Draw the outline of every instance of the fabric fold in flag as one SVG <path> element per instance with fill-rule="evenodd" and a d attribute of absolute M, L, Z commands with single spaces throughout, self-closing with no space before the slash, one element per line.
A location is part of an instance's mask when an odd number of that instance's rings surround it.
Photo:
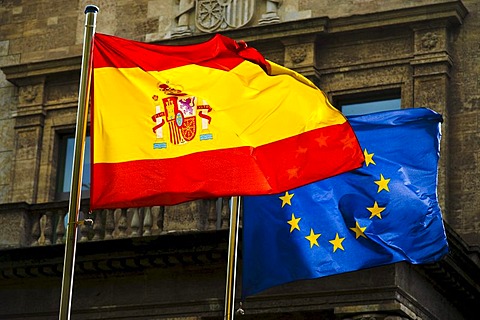
<path fill-rule="evenodd" d="M 91 209 L 135 207 L 157 205 L 171 205 L 195 199 L 239 195 L 274 194 L 360 167 L 363 160 L 363 155 L 353 130 L 343 115 L 331 105 L 322 91 L 306 78 L 295 72 L 268 61 L 255 49 L 218 34 L 204 43 L 182 46 L 168 46 L 143 43 L 97 33 L 93 43 L 93 70 L 91 126 L 92 152 Z"/>
<path fill-rule="evenodd" d="M 348 117 L 363 150 L 366 159 L 362 168 L 275 195 L 244 197 L 242 295 L 246 297 L 274 286 L 297 280 L 317 278 L 401 261 L 405 261 L 415 264 L 436 262 L 448 252 L 447 242 L 441 212 L 437 198 L 437 172 L 439 153 L 441 116 L 430 109 L 415 108 Z"/>

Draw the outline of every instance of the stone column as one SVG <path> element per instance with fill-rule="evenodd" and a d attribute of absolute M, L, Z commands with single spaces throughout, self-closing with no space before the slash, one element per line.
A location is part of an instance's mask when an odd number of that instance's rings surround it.
<path fill-rule="evenodd" d="M 45 113 L 43 102 L 44 98 L 44 93 L 45 77 L 32 77 L 19 85 L 18 109 L 12 114 L 15 120 L 14 133 L 15 138 L 12 189 L 11 202 L 25 202 L 32 203 L 36 202 L 37 196 L 38 175 L 40 164 L 40 159 Z"/>
<path fill-rule="evenodd" d="M 442 152 L 440 160 L 439 179 L 438 191 L 439 203 L 443 209 L 448 201 L 448 190 L 446 172 L 446 166 L 448 162 L 447 152 L 448 130 L 448 99 L 450 76 L 450 72 L 452 65 L 452 60 L 449 54 L 448 47 L 448 27 L 447 22 L 442 21 L 437 24 L 420 25 L 413 27 L 414 35 L 414 56 L 410 63 L 413 69 L 413 106 L 430 108 L 442 114 L 444 118 L 444 122 L 442 125 L 442 137 L 441 148 Z"/>

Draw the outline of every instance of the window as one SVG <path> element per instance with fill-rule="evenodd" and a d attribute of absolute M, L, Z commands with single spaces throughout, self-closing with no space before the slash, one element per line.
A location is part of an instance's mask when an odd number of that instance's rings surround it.
<path fill-rule="evenodd" d="M 379 92 L 347 96 L 338 98 L 335 99 L 336 105 L 342 112 L 345 116 L 354 115 L 359 115 L 383 111 L 401 109 L 401 100 L 399 91 L 387 91 L 385 92 Z"/>
<path fill-rule="evenodd" d="M 75 138 L 74 134 L 65 134 L 60 137 L 59 171 L 58 172 L 57 189 L 56 196 L 57 200 L 64 200 L 68 199 L 71 185 L 72 171 Z M 91 167 L 90 162 L 90 137 L 88 134 L 85 141 L 85 149 L 83 169 L 82 189 L 81 193 L 82 197 L 90 197 L 90 171 Z"/>

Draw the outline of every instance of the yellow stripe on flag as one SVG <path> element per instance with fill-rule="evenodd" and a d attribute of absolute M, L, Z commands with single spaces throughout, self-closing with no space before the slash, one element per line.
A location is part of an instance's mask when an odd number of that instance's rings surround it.
<path fill-rule="evenodd" d="M 115 163 L 138 160 L 175 158 L 197 152 L 247 146 L 256 147 L 287 138 L 312 130 L 346 122 L 345 118 L 329 104 L 323 93 L 310 82 L 309 86 L 292 72 L 286 73 L 274 66 L 272 76 L 267 75 L 258 65 L 246 61 L 229 71 L 193 65 L 188 65 L 167 70 L 146 72 L 138 68 L 115 68 L 107 67 L 94 69 L 94 133 L 95 137 L 94 152 L 94 163 Z M 152 128 L 157 124 L 151 118 L 163 108 L 162 99 L 168 97 L 157 89 L 160 83 L 167 84 L 197 99 L 197 104 L 202 105 L 204 99 L 212 109 L 208 114 L 211 118 L 207 131 L 214 137 L 210 140 L 193 139 L 184 144 L 170 144 L 170 131 L 167 123 L 162 127 L 164 139 L 169 148 L 154 149 L 153 144 L 159 140 Z M 196 111 L 196 136 L 202 134 L 202 120 Z M 158 95 L 158 100 L 151 99 L 154 95 Z"/>

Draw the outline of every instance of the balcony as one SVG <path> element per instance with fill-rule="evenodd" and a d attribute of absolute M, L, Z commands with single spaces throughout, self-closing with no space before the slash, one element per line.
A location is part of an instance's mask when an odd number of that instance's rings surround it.
<path fill-rule="evenodd" d="M 84 199 L 81 203 L 79 217 L 78 242 L 84 242 L 154 236 L 175 232 L 182 232 L 218 230 L 228 228 L 229 208 L 228 198 L 197 201 L 167 207 L 160 206 L 137 208 L 96 210 L 90 213 L 88 209 L 88 199 Z M 44 246 L 65 243 L 67 221 L 68 201 L 39 204 L 14 203 L 0 205 L 0 250 L 10 248 Z"/>

